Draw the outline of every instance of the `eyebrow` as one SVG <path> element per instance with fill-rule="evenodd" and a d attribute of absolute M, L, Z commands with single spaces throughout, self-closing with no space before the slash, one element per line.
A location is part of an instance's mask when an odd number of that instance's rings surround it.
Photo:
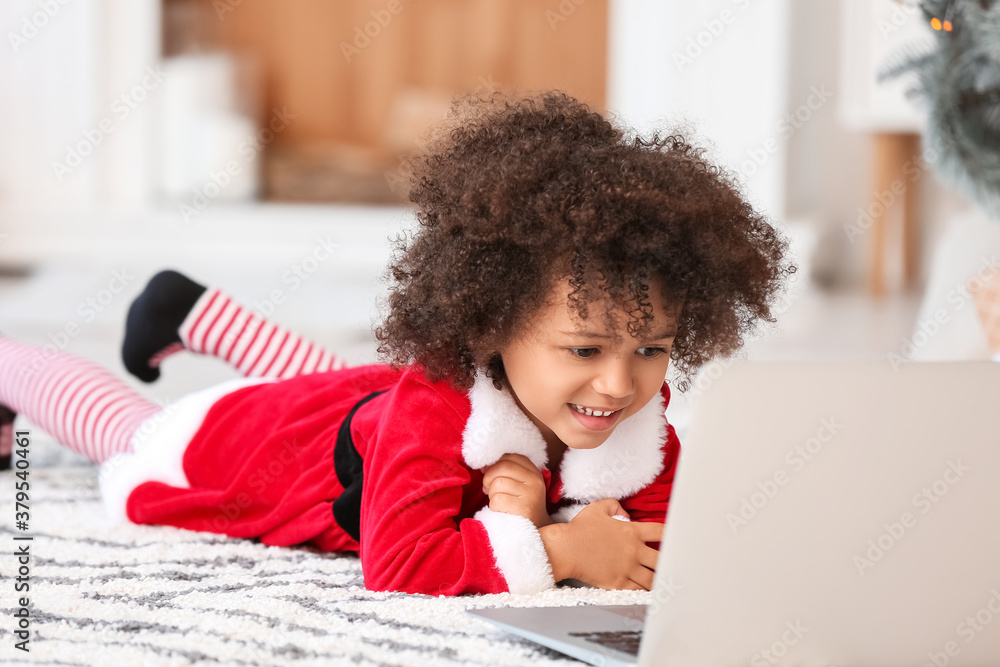
<path fill-rule="evenodd" d="M 560 331 L 559 333 L 570 336 L 577 336 L 585 338 L 610 339 L 613 337 L 609 335 L 587 331 L 579 330 L 574 331 Z M 657 336 L 653 336 L 646 339 L 647 340 L 658 340 L 672 338 L 676 337 L 677 333 L 677 329 L 670 329 Z"/>

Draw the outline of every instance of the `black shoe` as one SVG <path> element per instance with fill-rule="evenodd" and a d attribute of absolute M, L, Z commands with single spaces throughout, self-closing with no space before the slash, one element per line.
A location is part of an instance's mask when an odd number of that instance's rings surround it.
<path fill-rule="evenodd" d="M 172 346 L 178 350 L 182 347 L 179 328 L 206 288 L 174 270 L 164 270 L 152 277 L 142 293 L 134 301 L 128 311 L 122 351 L 122 358 L 127 371 L 144 382 L 153 382 L 160 376 L 159 363 Z"/>
<path fill-rule="evenodd" d="M 17 413 L 0 404 L 0 470 L 6 470 L 11 468 L 13 446 L 14 442 L 14 428 L 13 423 Z"/>

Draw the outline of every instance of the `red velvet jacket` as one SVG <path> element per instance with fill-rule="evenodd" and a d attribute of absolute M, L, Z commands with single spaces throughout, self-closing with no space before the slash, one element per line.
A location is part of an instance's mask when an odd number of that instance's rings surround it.
<path fill-rule="evenodd" d="M 554 586 L 551 568 L 536 527 L 524 517 L 491 511 L 482 488 L 483 470 L 508 452 L 524 454 L 540 468 L 546 483 L 549 513 L 558 521 L 568 521 L 588 503 L 605 498 L 617 498 L 634 521 L 664 521 L 680 445 L 664 413 L 670 395 L 668 386 L 638 413 L 623 421 L 604 444 L 592 450 L 566 450 L 559 471 L 548 470 L 546 446 L 540 433 L 505 391 L 498 391 L 482 376 L 468 392 L 453 389 L 446 382 L 432 383 L 414 367 L 395 372 L 385 366 L 372 365 L 245 387 L 220 398 L 212 407 L 184 452 L 183 465 L 189 489 L 147 480 L 128 495 L 127 514 L 135 523 L 158 523 L 260 539 L 267 544 L 292 544 L 308 541 L 326 550 L 359 551 L 367 589 L 453 595 L 466 593 L 535 592 Z M 361 406 L 350 423 L 354 444 L 364 463 L 359 545 L 332 520 L 331 501 L 343 490 L 333 469 L 332 452 L 338 429 L 348 410 L 371 391 L 388 390 Z"/>

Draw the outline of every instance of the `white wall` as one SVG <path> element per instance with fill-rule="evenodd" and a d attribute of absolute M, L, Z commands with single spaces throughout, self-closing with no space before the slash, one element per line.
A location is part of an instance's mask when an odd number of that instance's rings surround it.
<path fill-rule="evenodd" d="M 6 99 L 0 109 L 0 197 L 5 207 L 31 207 L 42 201 L 51 206 L 89 205 L 96 185 L 96 169 L 93 161 L 87 161 L 62 181 L 52 172 L 51 162 L 63 159 L 68 145 L 96 117 L 99 106 L 97 97 L 98 71 L 96 55 L 98 12 L 98 0 L 82 0 L 64 6 L 54 3 L 57 10 L 50 15 L 39 8 L 39 3 L 31 0 L 19 0 L 3 3 L 0 28 L 4 43 L 0 51 L 0 70 Z"/>
<path fill-rule="evenodd" d="M 744 176 L 752 200 L 778 221 L 784 220 L 785 159 L 780 124 L 786 98 L 786 83 L 788 0 L 711 0 L 695 3 L 678 0 L 613 0 L 611 6 L 611 30 L 609 66 L 609 106 L 646 126 L 659 119 L 661 128 L 680 122 L 691 123 L 701 143 L 710 142 L 718 159 Z"/>
<path fill-rule="evenodd" d="M 719 159 L 745 175 L 751 196 L 775 219 L 795 221 L 810 227 L 821 240 L 813 268 L 822 280 L 861 285 L 865 276 L 868 249 L 866 237 L 850 243 L 844 227 L 858 222 L 859 209 L 867 208 L 875 194 L 871 186 L 871 135 L 859 129 L 845 127 L 838 109 L 843 91 L 840 68 L 842 1 L 716 0 L 695 3 L 673 0 L 612 0 L 609 48 L 609 107 L 640 128 L 669 127 L 679 120 L 690 120 L 703 138 L 714 143 Z M 967 210 L 964 198 L 943 188 L 929 171 L 918 180 L 922 193 L 921 223 L 924 266 L 943 227 Z M 758 167 L 764 146 L 772 138 L 778 146 Z M 890 268 L 896 268 L 899 259 L 890 259 Z"/>
<path fill-rule="evenodd" d="M 670 122 L 665 113 L 669 105 L 668 76 L 663 66 L 670 58 L 670 41 L 663 38 L 663 27 L 671 22 L 672 6 L 661 0 L 610 0 L 609 14 L 607 100 L 609 111 L 620 115 L 622 120 L 643 133 L 661 127 L 664 122 Z"/>
<path fill-rule="evenodd" d="M 0 10 L 0 30 L 5 42 L 0 49 L 0 80 L 6 98 L 0 108 L 0 197 L 3 209 L 75 210 L 94 206 L 141 207 L 149 202 L 150 169 L 154 163 L 149 154 L 156 90 L 161 83 L 147 71 L 159 60 L 159 0 L 6 0 Z"/>

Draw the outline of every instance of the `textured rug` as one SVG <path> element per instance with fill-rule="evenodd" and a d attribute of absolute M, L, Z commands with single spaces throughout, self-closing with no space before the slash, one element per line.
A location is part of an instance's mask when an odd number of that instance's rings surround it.
<path fill-rule="evenodd" d="M 14 473 L 0 473 L 0 538 L 5 556 L 0 557 L 0 663 L 34 665 L 420 665 L 579 665 L 583 663 L 515 637 L 464 613 L 474 607 L 648 603 L 648 592 L 562 587 L 534 595 L 494 595 L 447 597 L 365 591 L 359 559 L 350 555 L 325 554 L 304 548 L 278 548 L 212 534 L 161 527 L 107 524 L 98 493 L 96 467 L 80 466 L 31 469 L 28 530 L 16 530 Z M 29 597 L 29 654 L 15 648 L 20 596 Z M 29 544 L 27 591 L 16 592 L 19 563 L 13 552 Z M 31 541 L 13 539 L 31 535 Z"/>

